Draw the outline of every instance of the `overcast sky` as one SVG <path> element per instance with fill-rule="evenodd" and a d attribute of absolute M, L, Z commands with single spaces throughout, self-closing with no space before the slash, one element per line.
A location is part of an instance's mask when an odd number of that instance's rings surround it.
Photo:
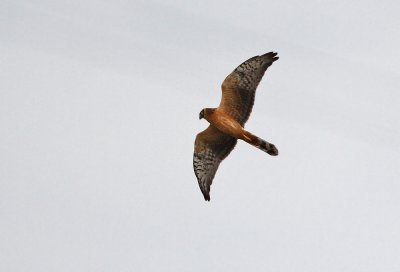
<path fill-rule="evenodd" d="M 0 271 L 268 271 L 295 272 L 400 271 L 400 22 L 398 1 L 171 1 L 106 1 L 0 0 Z M 276 50 L 281 58 L 270 67 L 258 89 L 254 108 L 246 129 L 275 144 L 281 153 L 278 157 L 272 157 L 241 141 L 220 167 L 211 188 L 211 202 L 204 201 L 192 168 L 193 143 L 196 134 L 208 126 L 205 120 L 197 120 L 201 108 L 218 106 L 221 94 L 220 86 L 225 76 L 247 58 Z"/>

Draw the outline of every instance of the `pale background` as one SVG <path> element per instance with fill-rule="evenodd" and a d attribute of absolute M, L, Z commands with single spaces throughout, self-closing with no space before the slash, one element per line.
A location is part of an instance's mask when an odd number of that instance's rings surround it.
<path fill-rule="evenodd" d="M 398 272 L 400 267 L 400 5 L 398 1 L 157 1 L 106 1 L 0 0 L 0 271 L 301 271 L 314 272 L 373 271 Z M 274 50 L 281 57 L 268 71 L 258 90 L 255 105 L 246 129 L 277 145 L 281 154 L 274 158 L 242 142 L 221 165 L 212 187 L 210 204 L 204 201 L 191 168 L 194 136 L 208 125 L 197 118 L 202 107 L 218 106 L 220 98 L 220 85 L 227 74 L 245 59 Z"/>

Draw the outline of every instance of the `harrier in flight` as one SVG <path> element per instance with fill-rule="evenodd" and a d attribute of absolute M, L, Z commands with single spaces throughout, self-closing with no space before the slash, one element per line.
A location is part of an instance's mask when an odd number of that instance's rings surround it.
<path fill-rule="evenodd" d="M 221 161 L 225 159 L 233 149 L 237 142 L 238 138 L 264 151 L 270 155 L 274 156 L 278 155 L 278 150 L 274 145 L 252 134 L 244 129 L 244 125 L 250 116 L 254 102 L 256 89 L 268 67 L 271 66 L 274 61 L 278 60 L 277 53 L 270 52 L 260 56 L 256 56 L 249 59 L 240 65 L 230 74 L 225 79 L 222 84 L 222 98 L 218 108 L 204 108 L 199 115 L 199 119 L 205 118 L 210 124 L 209 127 L 197 135 L 195 141 L 193 160 L 193 167 L 201 190 L 206 201 L 210 201 L 210 189 L 213 179 Z"/>

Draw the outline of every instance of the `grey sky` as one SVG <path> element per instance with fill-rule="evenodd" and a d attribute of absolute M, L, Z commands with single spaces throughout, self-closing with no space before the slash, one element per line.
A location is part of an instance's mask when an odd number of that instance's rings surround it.
<path fill-rule="evenodd" d="M 399 3 L 395 1 L 278 1 L 269 3 L 265 1 L 51 1 L 1 0 L 0 8 L 0 271 L 333 271 L 400 271 L 400 235 L 400 113 L 400 32 Z M 210 204 L 204 201 L 191 168 L 194 136 L 208 125 L 197 118 L 202 107 L 218 106 L 220 98 L 220 85 L 227 74 L 248 57 L 276 50 L 281 57 L 268 71 L 258 89 L 254 109 L 246 128 L 261 137 L 276 144 L 280 151 L 279 157 L 271 157 L 247 144 L 240 142 L 228 158 L 222 163 L 212 186 Z"/>

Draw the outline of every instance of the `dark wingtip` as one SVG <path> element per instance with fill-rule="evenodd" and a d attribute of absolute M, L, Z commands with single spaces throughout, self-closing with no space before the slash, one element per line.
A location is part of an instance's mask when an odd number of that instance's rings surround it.
<path fill-rule="evenodd" d="M 268 57 L 271 61 L 272 62 L 273 62 L 279 59 L 279 57 L 277 57 L 277 54 L 279 53 L 275 52 L 272 51 L 267 53 L 261 56 L 264 57 Z"/>
<path fill-rule="evenodd" d="M 205 192 L 203 192 L 203 194 L 205 201 L 210 201 L 210 197 L 209 193 Z"/>

